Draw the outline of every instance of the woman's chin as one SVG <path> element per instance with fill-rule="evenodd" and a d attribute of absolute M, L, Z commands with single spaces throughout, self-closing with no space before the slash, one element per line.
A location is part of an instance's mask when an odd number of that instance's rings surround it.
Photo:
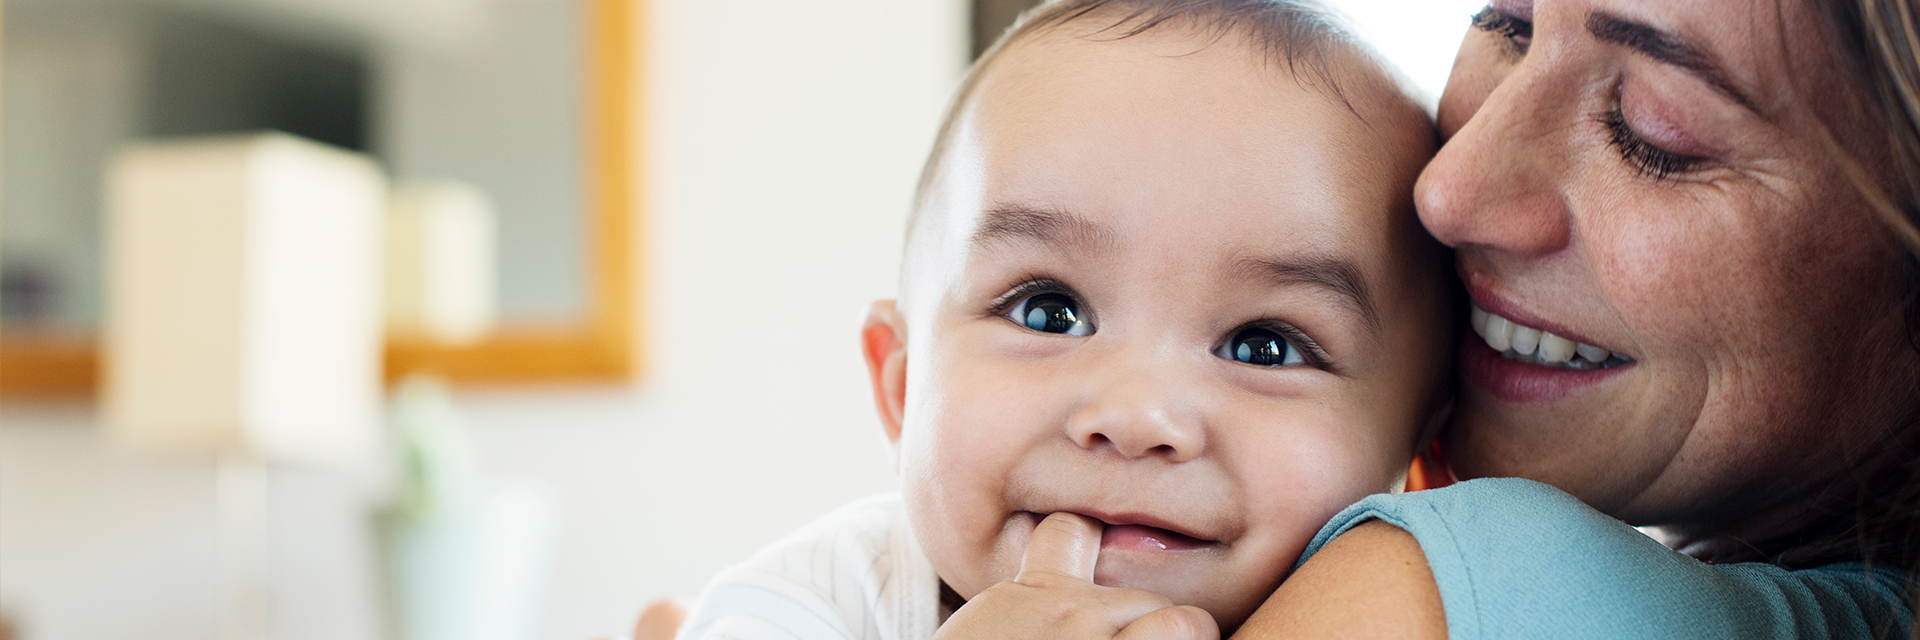
<path fill-rule="evenodd" d="M 1645 397 L 1635 379 L 1646 377 L 1635 365 L 1584 371 L 1561 369 L 1510 360 L 1488 347 L 1478 336 L 1469 335 L 1461 346 L 1458 363 L 1464 380 L 1450 426 L 1443 432 L 1441 446 L 1453 471 L 1462 479 L 1480 477 L 1521 477 L 1552 484 L 1598 506 L 1616 506 L 1643 486 L 1646 472 L 1672 447 L 1651 445 L 1655 441 L 1677 446 L 1674 434 L 1653 433 L 1666 424 L 1685 424 L 1685 419 L 1646 412 L 1649 403 L 1667 407 L 1666 398 Z"/>

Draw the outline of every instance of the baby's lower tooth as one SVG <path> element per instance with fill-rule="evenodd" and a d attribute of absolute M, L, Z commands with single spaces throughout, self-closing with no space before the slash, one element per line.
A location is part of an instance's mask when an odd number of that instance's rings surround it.
<path fill-rule="evenodd" d="M 1513 331 L 1511 341 L 1511 347 L 1521 354 L 1526 355 L 1534 353 L 1540 342 L 1542 333 L 1538 330 L 1522 326 L 1516 326 Z"/>

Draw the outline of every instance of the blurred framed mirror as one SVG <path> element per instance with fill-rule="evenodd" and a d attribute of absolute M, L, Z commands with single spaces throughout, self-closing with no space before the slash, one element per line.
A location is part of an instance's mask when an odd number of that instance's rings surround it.
<path fill-rule="evenodd" d="M 140 141 L 276 130 L 367 154 L 383 165 L 397 194 L 413 185 L 457 185 L 485 201 L 496 240 L 488 245 L 493 321 L 478 335 L 454 341 L 404 332 L 390 333 L 385 357 L 388 378 L 425 371 L 459 383 L 508 384 L 628 380 L 638 373 L 637 223 L 640 189 L 639 0 L 5 0 L 0 5 L 0 397 L 82 396 L 93 392 L 100 358 L 93 333 L 101 318 L 102 170 L 117 151 Z"/>

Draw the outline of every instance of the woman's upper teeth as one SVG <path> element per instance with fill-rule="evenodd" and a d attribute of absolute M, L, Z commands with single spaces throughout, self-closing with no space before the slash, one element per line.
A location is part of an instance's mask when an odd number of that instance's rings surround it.
<path fill-rule="evenodd" d="M 1632 360 L 1598 346 L 1575 342 L 1542 330 L 1517 324 L 1506 318 L 1484 311 L 1476 305 L 1471 308 L 1471 327 L 1493 349 L 1514 360 L 1571 369 L 1594 369 L 1618 366 Z"/>

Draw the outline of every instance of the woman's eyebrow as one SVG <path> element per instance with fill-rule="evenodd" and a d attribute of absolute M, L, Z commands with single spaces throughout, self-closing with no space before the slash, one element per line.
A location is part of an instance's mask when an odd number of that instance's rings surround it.
<path fill-rule="evenodd" d="M 1734 85 L 1715 55 L 1705 48 L 1679 35 L 1662 31 L 1655 27 L 1602 12 L 1592 12 L 1586 22 L 1587 30 L 1598 40 L 1627 47 L 1660 62 L 1686 70 L 1755 115 L 1761 115 L 1752 101 Z"/>

